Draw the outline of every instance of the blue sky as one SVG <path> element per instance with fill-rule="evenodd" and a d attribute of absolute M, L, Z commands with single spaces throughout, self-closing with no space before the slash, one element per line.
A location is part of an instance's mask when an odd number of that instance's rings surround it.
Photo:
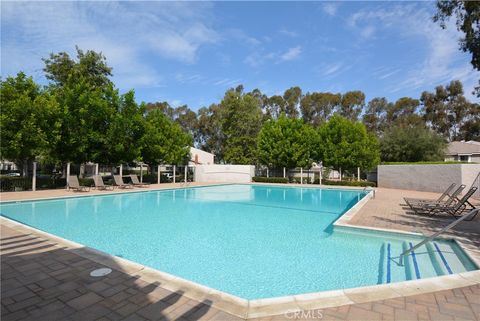
<path fill-rule="evenodd" d="M 81 48 L 102 51 L 113 68 L 114 80 L 122 92 L 134 88 L 139 102 L 167 101 L 174 105 L 188 104 L 194 110 L 220 100 L 226 89 L 242 83 L 248 91 L 257 87 L 268 95 L 279 94 L 291 86 L 299 86 L 305 91 L 323 91 L 342 92 L 359 89 L 364 91 L 369 99 L 379 96 L 394 100 L 404 96 L 419 97 L 422 91 L 430 90 L 453 79 L 461 79 L 470 100 L 476 100 L 470 93 L 480 76 L 469 64 L 469 55 L 458 50 L 457 40 L 460 36 L 452 22 L 445 31 L 431 21 L 435 8 L 435 2 L 128 2 L 13 2 L 1 1 L 1 77 L 24 71 L 38 81 L 44 83 L 41 58 L 52 52 L 65 51 L 73 53 L 76 44 Z"/>

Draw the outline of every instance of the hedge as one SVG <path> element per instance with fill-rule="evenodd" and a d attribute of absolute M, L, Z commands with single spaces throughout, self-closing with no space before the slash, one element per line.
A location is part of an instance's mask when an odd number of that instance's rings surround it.
<path fill-rule="evenodd" d="M 422 161 L 418 162 L 383 162 L 379 165 L 436 165 L 455 164 L 472 164 L 472 162 L 451 161 Z"/>
<path fill-rule="evenodd" d="M 253 182 L 273 183 L 280 183 L 284 184 L 288 183 L 288 178 L 278 177 L 266 177 L 256 176 L 252 178 Z"/>
<path fill-rule="evenodd" d="M 323 179 L 322 181 L 322 185 L 326 185 L 345 186 L 366 187 L 368 186 L 371 187 L 375 187 L 376 183 L 375 182 L 365 181 L 335 181 Z M 317 178 L 314 182 L 314 184 L 319 184 L 319 180 Z"/>

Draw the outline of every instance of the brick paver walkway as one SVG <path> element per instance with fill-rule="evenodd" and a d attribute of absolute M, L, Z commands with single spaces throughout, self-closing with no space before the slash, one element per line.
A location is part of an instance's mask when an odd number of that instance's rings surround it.
<path fill-rule="evenodd" d="M 158 283 L 148 283 L 136 276 L 116 269 L 107 277 L 93 278 L 89 274 L 92 270 L 103 266 L 80 256 L 48 239 L 35 234 L 27 234 L 1 225 L 1 320 L 43 320 L 47 321 L 62 320 L 128 320 L 132 321 L 153 320 L 243 320 L 243 319 L 216 309 L 208 301 L 200 302 L 186 298 L 183 293 L 167 291 Z M 386 320 L 480 320 L 480 284 L 451 290 L 360 304 L 347 305 L 334 308 L 289 313 L 254 320 Z M 413 225 L 415 218 L 409 217 L 407 222 L 401 215 L 409 215 L 392 208 L 392 199 L 389 206 L 387 199 L 392 197 L 390 191 L 384 195 L 381 190 L 377 195 L 376 202 L 369 202 L 354 219 L 355 224 L 411 230 L 412 226 L 418 230 L 418 225 Z M 476 221 L 456 232 L 472 238 L 472 244 L 477 244 L 479 231 L 471 230 L 471 226 L 478 226 Z M 378 212 L 373 214 L 369 210 L 376 206 Z M 382 220 L 374 218 L 377 214 Z"/>

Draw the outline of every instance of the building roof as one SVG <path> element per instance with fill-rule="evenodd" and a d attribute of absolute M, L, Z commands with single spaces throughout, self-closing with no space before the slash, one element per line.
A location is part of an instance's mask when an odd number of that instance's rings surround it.
<path fill-rule="evenodd" d="M 449 142 L 446 154 L 449 155 L 463 155 L 480 154 L 480 142 L 472 141 L 455 141 L 450 143 Z"/>

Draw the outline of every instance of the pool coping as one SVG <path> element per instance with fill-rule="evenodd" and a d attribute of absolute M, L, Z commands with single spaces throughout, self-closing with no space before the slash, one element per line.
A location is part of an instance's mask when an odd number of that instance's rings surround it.
<path fill-rule="evenodd" d="M 447 290 L 471 285 L 480 284 L 480 270 L 417 280 L 413 280 L 394 283 L 310 293 L 270 298 L 251 300 L 244 299 L 176 276 L 168 273 L 145 266 L 135 262 L 106 253 L 60 237 L 5 217 L 0 217 L 0 223 L 8 227 L 30 234 L 36 234 L 46 238 L 80 256 L 116 270 L 136 276 L 147 282 L 160 282 L 160 286 L 170 291 L 180 291 L 188 298 L 199 301 L 210 300 L 213 307 L 242 318 L 249 318 L 264 317 L 306 310 L 328 308 L 359 303 L 365 303 L 374 301 Z M 345 213 L 334 223 L 334 227 L 353 229 L 367 231 L 377 231 L 421 237 L 421 234 L 389 229 L 362 227 L 347 224 L 373 196 L 374 191 L 370 192 Z M 462 243 L 453 238 L 469 258 L 479 267 L 480 253 L 472 252 L 465 248 Z M 57 199 L 66 197 L 57 197 L 49 199 Z M 109 193 L 114 195 L 119 193 Z"/>

